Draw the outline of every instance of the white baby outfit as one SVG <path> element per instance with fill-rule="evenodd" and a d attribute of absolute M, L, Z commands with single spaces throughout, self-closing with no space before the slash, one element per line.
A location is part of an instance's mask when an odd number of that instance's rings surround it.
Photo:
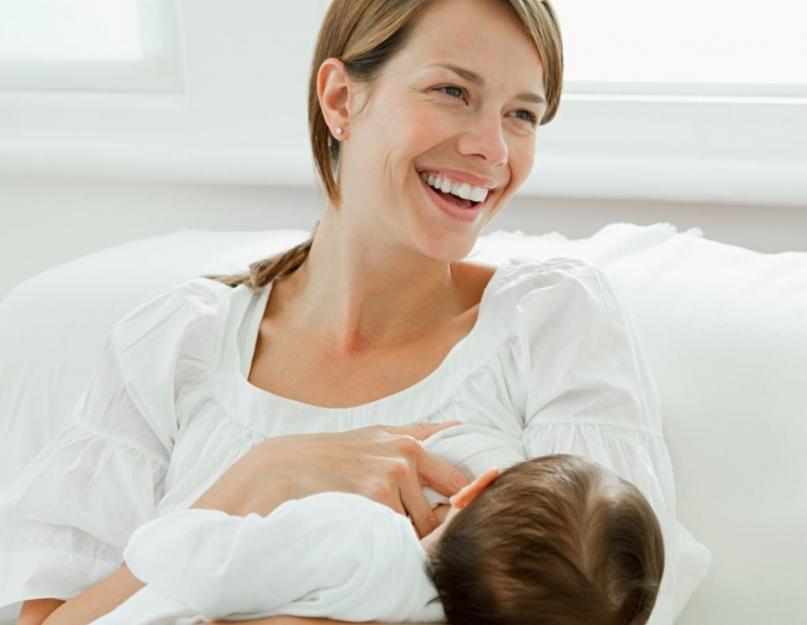
<path fill-rule="evenodd" d="M 281 397 L 250 384 L 248 373 L 271 284 L 255 292 L 243 285 L 233 288 L 206 278 L 192 279 L 135 308 L 114 326 L 91 382 L 77 404 L 71 423 L 31 461 L 0 502 L 0 606 L 31 598 L 48 597 L 67 600 L 115 572 L 122 565 L 123 550 L 135 529 L 158 516 L 189 508 L 238 458 L 267 437 L 289 434 L 345 431 L 376 424 L 400 425 L 458 419 L 464 423 L 489 427 L 521 442 L 526 457 L 575 452 L 597 462 L 637 486 L 654 508 L 664 533 L 667 567 L 650 625 L 670 625 L 676 615 L 677 577 L 703 548 L 676 519 L 673 472 L 662 431 L 660 400 L 627 309 L 600 268 L 580 260 L 515 258 L 499 267 L 484 291 L 476 324 L 431 374 L 412 386 L 378 400 L 349 408 L 324 408 Z"/>

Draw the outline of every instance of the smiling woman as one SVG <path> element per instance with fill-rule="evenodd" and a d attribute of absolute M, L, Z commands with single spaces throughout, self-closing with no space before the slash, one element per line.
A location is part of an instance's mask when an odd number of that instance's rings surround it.
<path fill-rule="evenodd" d="M 352 81 L 367 88 L 367 98 L 390 82 L 411 95 L 433 94 L 435 100 L 442 98 L 445 106 L 461 104 L 447 102 L 458 97 L 447 92 L 438 96 L 441 89 L 462 89 L 457 86 L 439 84 L 440 79 L 463 80 L 475 89 L 472 109 L 478 116 L 481 103 L 491 100 L 491 107 L 498 113 L 503 101 L 510 105 L 522 97 L 524 87 L 534 87 L 533 100 L 546 101 L 546 108 L 536 118 L 546 125 L 554 118 L 560 102 L 563 80 L 563 49 L 557 20 L 550 2 L 513 2 L 485 3 L 484 27 L 477 20 L 481 17 L 468 10 L 468 3 L 400 2 L 381 11 L 374 2 L 334 3 L 323 24 L 313 62 L 309 94 L 309 118 L 312 146 L 319 170 L 332 204 L 339 205 L 339 190 L 334 178 L 342 150 L 341 141 L 335 140 L 320 104 L 317 90 L 318 70 L 328 58 L 339 58 Z M 364 16 L 369 14 L 381 17 L 374 24 Z M 432 19 L 422 19 L 428 7 Z M 411 120 L 416 122 L 425 120 L 419 116 Z M 506 12 L 511 19 L 500 20 Z"/>
<path fill-rule="evenodd" d="M 389 2 L 366 0 L 352 2 L 332 1 L 320 30 L 309 79 L 308 112 L 311 148 L 330 206 L 314 231 L 321 249 L 332 236 L 318 231 L 331 230 L 340 211 L 341 218 L 394 228 L 404 224 L 409 243 L 445 257 L 464 257 L 483 227 L 502 209 L 532 171 L 537 127 L 552 122 L 559 108 L 563 83 L 563 46 L 557 18 L 550 1 L 498 0 L 479 2 L 461 0 Z M 294 272 L 308 258 L 315 236 L 281 256 L 254 263 L 249 273 L 218 277 L 231 286 L 246 282 L 254 289 Z M 417 177 L 425 171 L 446 176 L 440 191 L 448 192 L 450 184 L 466 182 L 490 188 L 482 210 L 451 212 L 448 202 L 440 202 Z"/>
<path fill-rule="evenodd" d="M 538 128 L 555 118 L 562 88 L 563 55 L 557 18 L 548 0 L 333 0 L 322 24 L 311 68 L 308 106 L 311 146 L 329 201 L 312 238 L 280 255 L 258 261 L 242 274 L 196 278 L 137 308 L 118 323 L 71 426 L 35 459 L 0 505 L 1 601 L 48 597 L 68 599 L 47 618 L 47 625 L 80 624 L 109 611 L 107 623 L 149 623 L 155 614 L 126 615 L 127 601 L 142 587 L 120 560 L 133 532 L 158 515 L 197 506 L 240 516 L 270 516 L 284 501 L 337 490 L 375 500 L 405 528 L 411 564 L 427 557 L 416 541 L 435 530 L 438 515 L 423 491 L 426 485 L 446 501 L 474 478 L 419 443 L 456 421 L 485 426 L 535 456 L 558 452 L 588 452 L 651 498 L 665 532 L 676 506 L 652 382 L 626 316 L 602 272 L 580 261 L 514 259 L 498 268 L 466 262 L 482 229 L 505 206 L 531 172 Z M 295 520 L 294 529 L 305 536 L 306 558 L 290 549 L 280 573 L 305 585 L 319 552 L 345 555 L 330 594 L 318 586 L 296 596 L 276 613 L 352 620 L 482 622 L 539 624 L 547 613 L 568 624 L 616 623 L 612 615 L 632 615 L 632 625 L 645 623 L 659 585 L 642 558 L 631 558 L 635 540 L 611 541 L 623 554 L 588 553 L 578 544 L 563 545 L 556 575 L 536 576 L 534 564 L 487 558 L 486 545 L 447 545 L 443 552 L 470 559 L 440 576 L 442 586 L 421 585 L 418 593 L 389 585 L 383 575 L 361 574 L 362 557 L 384 556 L 385 549 L 344 549 L 323 515 Z M 339 579 L 361 580 L 364 600 L 350 613 L 340 592 Z M 22 623 L 40 622 L 42 603 L 26 602 Z M 389 559 L 410 582 L 424 567 Z M 182 562 L 204 589 L 206 567 Z M 480 202 L 466 209 L 440 193 Z M 242 584 L 263 582 L 251 576 L 234 576 Z M 128 608 L 154 607 L 135 600 Z"/>

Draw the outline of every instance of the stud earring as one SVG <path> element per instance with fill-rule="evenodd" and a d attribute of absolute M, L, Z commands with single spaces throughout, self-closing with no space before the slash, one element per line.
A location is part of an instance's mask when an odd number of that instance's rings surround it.
<path fill-rule="evenodd" d="M 336 133 L 337 135 L 341 135 L 343 131 L 344 130 L 340 127 L 337 127 L 336 129 Z"/>

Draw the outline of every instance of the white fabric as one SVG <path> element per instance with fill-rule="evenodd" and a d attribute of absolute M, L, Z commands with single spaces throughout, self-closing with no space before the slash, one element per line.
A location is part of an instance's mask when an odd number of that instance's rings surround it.
<path fill-rule="evenodd" d="M 253 232 L 183 231 L 130 242 L 80 257 L 38 274 L 16 285 L 0 302 L 0 478 L 0 494 L 5 491 L 19 473 L 45 445 L 70 423 L 75 406 L 98 362 L 111 328 L 137 305 L 153 298 L 182 283 L 207 273 L 243 271 L 251 262 L 287 249 L 308 237 L 307 230 L 279 230 Z"/>
<path fill-rule="evenodd" d="M 132 535 L 122 555 L 131 572 L 148 586 L 92 625 L 156 625 L 163 621 L 189 625 L 208 619 L 245 620 L 283 614 L 337 619 L 403 622 L 441 622 L 446 620 L 435 590 L 423 569 L 428 560 L 410 520 L 387 507 L 355 494 L 328 492 L 285 502 L 264 518 L 254 513 L 242 518 L 213 510 L 188 509 L 169 513 L 140 526 Z M 521 439 L 487 426 L 463 424 L 443 429 L 422 442 L 425 448 L 474 477 L 494 465 L 504 469 L 526 459 Z M 423 491 L 433 506 L 448 502 L 448 498 L 426 486 Z"/>
<path fill-rule="evenodd" d="M 354 621 L 443 622 L 445 617 L 435 591 L 426 574 L 427 557 L 408 518 L 365 497 L 349 493 L 327 492 L 285 502 L 264 518 L 254 513 L 242 518 L 214 510 L 191 509 L 172 512 L 135 530 L 123 555 L 133 574 L 148 585 L 112 612 L 94 621 L 92 625 L 151 625 L 167 616 L 188 624 L 210 619 L 246 620 L 283 614 Z"/>
<path fill-rule="evenodd" d="M 522 258 L 500 265 L 485 292 L 477 323 L 470 335 L 455 346 L 437 370 L 413 386 L 379 400 L 351 408 L 326 409 L 279 397 L 249 384 L 244 374 L 252 355 L 239 353 L 238 343 L 253 347 L 269 287 L 254 295 L 244 285 L 235 289 L 202 278 L 188 281 L 133 310 L 113 328 L 99 366 L 74 415 L 74 421 L 32 461 L 0 504 L 0 606 L 29 597 L 69 598 L 117 570 L 130 533 L 152 517 L 188 507 L 242 454 L 266 437 L 292 433 L 342 431 L 377 423 L 404 424 L 417 420 L 431 422 L 452 419 L 494 427 L 511 436 L 521 436 L 529 456 L 557 452 L 583 453 L 637 485 L 653 506 L 662 524 L 668 559 L 662 590 L 650 625 L 670 624 L 681 605 L 675 588 L 682 573 L 678 550 L 682 537 L 693 540 L 676 520 L 673 475 L 664 441 L 658 396 L 629 318 L 601 269 L 579 260 L 561 258 L 544 261 Z M 699 544 L 702 566 L 709 553 Z"/>
<path fill-rule="evenodd" d="M 71 420 L 72 412 L 93 371 L 112 326 L 134 307 L 185 281 L 209 273 L 230 273 L 242 271 L 252 262 L 287 249 L 308 238 L 307 230 L 277 230 L 261 231 L 183 231 L 130 242 L 80 257 L 31 277 L 15 286 L 0 302 L 0 460 L 0 494 L 4 491 L 26 464 Z M 497 232 L 479 237 L 469 259 L 499 265 L 514 254 L 545 259 L 553 256 L 579 257 L 609 269 L 611 264 L 625 256 L 640 269 L 627 267 L 638 280 L 631 285 L 640 295 L 646 283 L 654 284 L 658 275 L 669 274 L 677 262 L 655 268 L 656 276 L 644 270 L 643 257 L 674 239 L 687 257 L 702 258 L 701 249 L 690 249 L 695 242 L 689 235 L 677 234 L 670 224 L 647 226 L 613 224 L 584 239 L 570 240 L 557 233 L 525 236 L 522 232 Z M 762 254 L 754 273 L 769 282 L 788 268 L 793 276 L 805 273 L 796 263 L 761 263 Z M 722 249 L 714 242 L 704 241 L 710 262 Z M 704 311 L 695 303 L 689 306 L 695 319 Z M 654 330 L 661 311 L 654 310 L 649 330 Z M 773 298 L 781 291 L 766 289 Z M 686 274 L 677 279 L 692 282 Z M 58 302 L 58 314 L 54 314 L 54 302 Z"/>

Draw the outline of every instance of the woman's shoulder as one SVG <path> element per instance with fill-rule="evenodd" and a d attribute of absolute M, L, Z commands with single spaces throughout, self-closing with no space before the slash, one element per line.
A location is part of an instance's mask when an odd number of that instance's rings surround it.
<path fill-rule="evenodd" d="M 514 257 L 499 265 L 485 268 L 491 275 L 488 287 L 490 304 L 500 316 L 508 317 L 508 322 L 514 321 L 508 313 L 512 313 L 517 318 L 524 318 L 523 313 L 537 306 L 546 307 L 560 307 L 568 311 L 581 306 L 599 305 L 602 301 L 604 292 L 610 289 L 606 275 L 600 266 L 582 259 L 570 257 L 555 257 L 547 259 L 528 257 Z"/>
<path fill-rule="evenodd" d="M 244 290 L 246 286 L 233 288 L 221 282 L 203 277 L 196 277 L 171 286 L 142 301 L 129 310 L 112 328 L 110 336 L 119 353 L 140 349 L 152 353 L 156 345 L 176 350 L 181 338 L 195 337 L 197 342 L 203 342 L 209 339 L 220 318 L 228 312 L 232 296 L 240 289 Z"/>

